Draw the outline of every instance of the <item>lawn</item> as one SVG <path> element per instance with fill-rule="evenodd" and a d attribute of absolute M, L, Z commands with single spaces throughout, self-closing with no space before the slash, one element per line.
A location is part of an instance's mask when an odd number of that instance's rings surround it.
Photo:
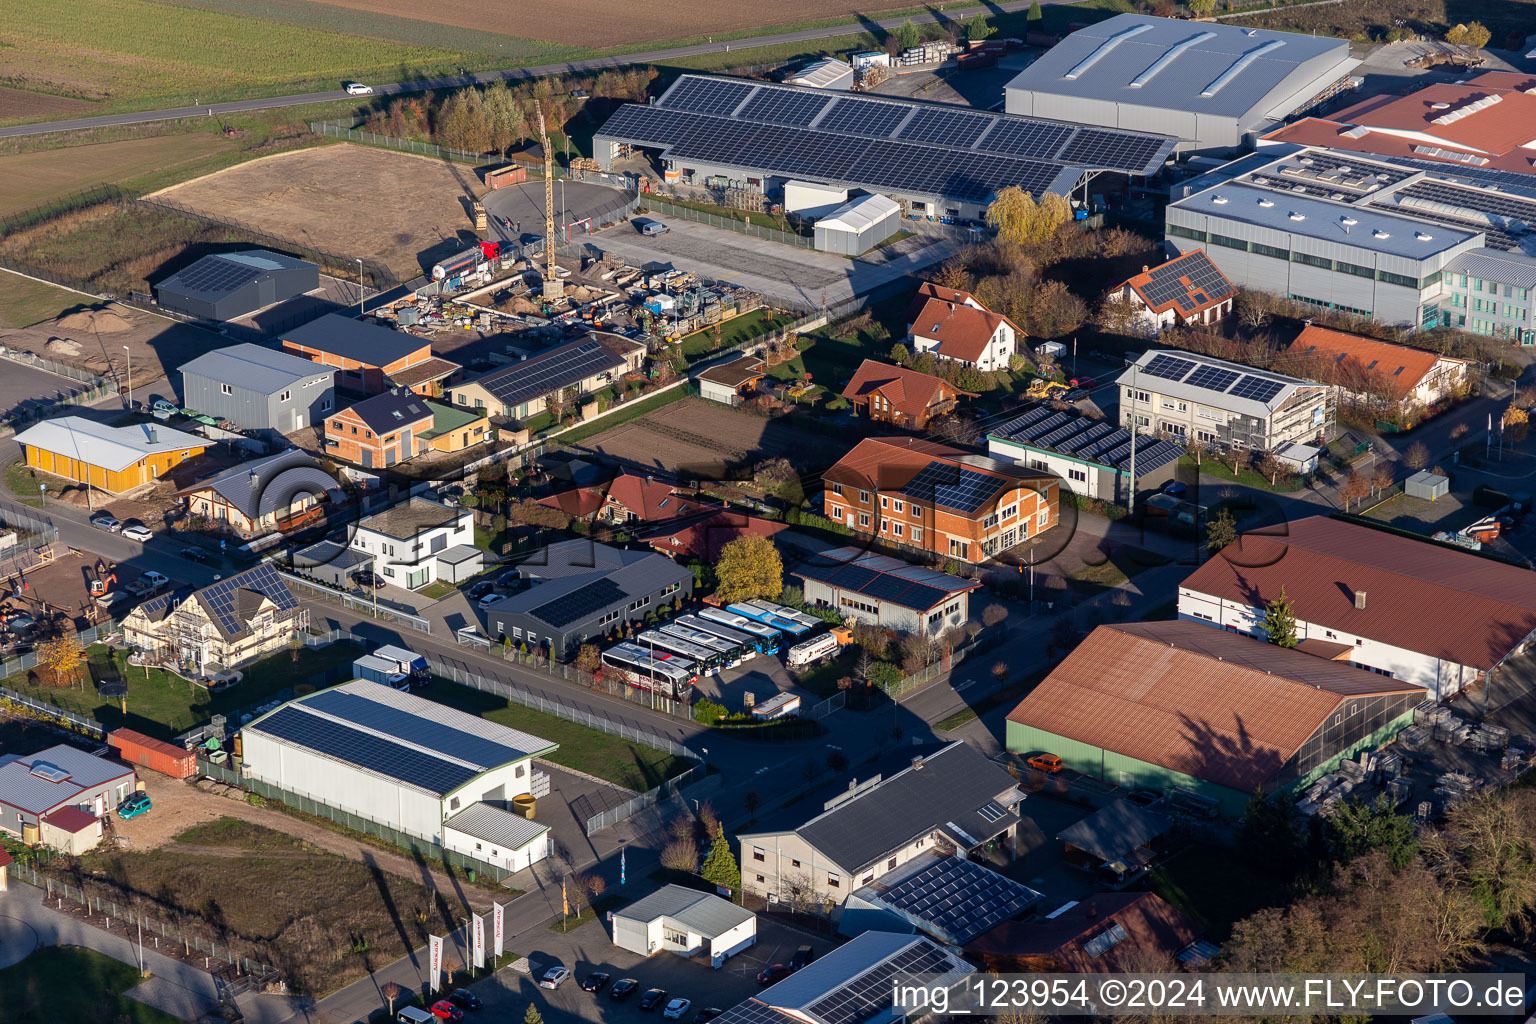
<path fill-rule="evenodd" d="M 585 439 L 646 415 L 651 412 L 688 397 L 691 390 L 690 386 L 675 387 L 665 393 L 626 403 L 621 410 L 611 412 L 595 422 L 575 427 L 556 438 L 561 444 L 574 445 Z"/>
<path fill-rule="evenodd" d="M 7 490 L 23 503 L 37 507 L 43 504 L 39 489 L 39 483 L 57 479 L 46 474 L 41 478 L 23 462 L 17 461 L 7 466 L 4 479 Z"/>
<path fill-rule="evenodd" d="M 210 124 L 207 130 L 65 148 L 48 149 L 0 157 L 0 218 L 39 206 L 51 200 L 103 184 L 125 184 L 141 178 L 171 174 L 182 165 L 196 165 L 210 156 L 240 151 L 240 143 L 221 136 Z"/>
<path fill-rule="evenodd" d="M 1228 938 L 1233 923 L 1263 908 L 1280 904 L 1290 899 L 1289 888 L 1285 883 L 1250 867 L 1229 850 L 1202 842 L 1155 866 L 1148 875 L 1146 885 L 1170 904 L 1207 924 L 1205 937 L 1219 944 Z"/>
<path fill-rule="evenodd" d="M 791 314 L 766 308 L 760 308 L 686 336 L 680 342 L 679 351 L 691 363 L 709 357 L 717 352 L 736 348 L 791 323 L 795 318 Z M 719 332 L 719 346 L 717 350 L 715 333 L 718 326 Z"/>
<path fill-rule="evenodd" d="M 41 947 L 19 963 L 0 971 L 0 1005 L 9 1024 L 53 1024 L 57 1022 L 92 1021 L 137 1024 L 178 1024 L 180 1019 L 121 994 L 142 981 L 137 968 L 88 949 L 71 946 Z"/>
<path fill-rule="evenodd" d="M 48 320 L 77 305 L 96 302 L 95 298 L 8 272 L 0 272 L 0 328 L 20 328 Z M 3 161 L 0 161 L 0 182 L 4 181 Z M 7 487 L 10 482 L 8 472 Z"/>
<path fill-rule="evenodd" d="M 941 731 L 951 731 L 1001 706 L 1012 706 L 1024 698 L 1048 673 L 1050 669 L 1041 669 L 1005 686 L 982 698 L 972 705 L 936 723 L 935 729 Z"/>
<path fill-rule="evenodd" d="M 546 757 L 549 761 L 617 784 L 638 792 L 644 792 L 685 771 L 691 766 L 688 760 L 555 716 L 510 703 L 496 696 L 439 678 L 428 695 L 432 699 L 481 716 L 490 721 L 527 732 L 560 745 L 559 749 Z"/>
<path fill-rule="evenodd" d="M 1092 594 L 1120 586 L 1131 577 L 1149 569 L 1168 564 L 1171 558 L 1143 549 L 1127 546 L 1120 546 L 1113 549 L 1103 562 L 1097 565 L 1087 565 L 1071 574 L 1070 579 L 1077 590 L 1083 593 Z"/>
<path fill-rule="evenodd" d="M 1268 477 L 1246 468 L 1240 474 L 1234 474 L 1229 466 L 1214 456 L 1203 456 L 1198 466 L 1192 456 L 1184 455 L 1179 460 L 1179 469 L 1197 470 L 1200 474 L 1271 492 L 1292 492 L 1302 489 L 1305 484 L 1305 477 L 1293 474 L 1281 474 L 1273 484 Z"/>
<path fill-rule="evenodd" d="M 35 671 L 17 674 L 3 681 L 4 687 L 95 720 L 109 730 L 125 726 L 165 740 L 208 721 L 215 714 L 227 715 L 264 702 L 300 683 L 316 684 L 330 670 L 353 661 L 362 651 L 351 643 L 336 643 L 320 649 L 296 648 L 275 655 L 242 669 L 246 678 L 237 686 L 218 695 L 162 669 L 126 666 L 123 652 L 113 652 L 101 644 L 88 649 L 88 677 L 70 686 L 56 687 L 45 684 Z M 126 714 L 118 702 L 98 697 L 93 683 L 112 674 L 127 680 Z"/>
<path fill-rule="evenodd" d="M 449 596 L 456 592 L 457 587 L 445 581 L 439 580 L 415 592 L 419 596 L 432 600 L 440 600 Z"/>
<path fill-rule="evenodd" d="M 231 944 L 250 959 L 280 967 L 294 991 L 316 995 L 342 986 L 378 966 L 409 954 L 431 935 L 456 926 L 458 906 L 451 894 L 438 894 L 369 865 L 330 854 L 278 831 L 230 818 L 223 818 L 183 831 L 167 846 L 144 852 L 106 848 L 83 857 L 87 893 L 123 901 L 123 895 L 142 898 L 147 914 L 222 945 Z M 54 1013 L 51 1019 L 63 1021 L 116 1019 Z"/>

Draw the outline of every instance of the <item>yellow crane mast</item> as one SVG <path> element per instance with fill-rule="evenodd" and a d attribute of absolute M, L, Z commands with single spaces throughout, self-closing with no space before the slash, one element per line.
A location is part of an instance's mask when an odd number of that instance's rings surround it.
<path fill-rule="evenodd" d="M 552 301 L 562 298 L 564 294 L 563 286 L 557 277 L 555 258 L 556 245 L 554 217 L 553 161 L 551 144 L 547 133 L 542 104 L 536 101 L 541 145 L 544 157 L 545 199 L 545 253 L 546 263 L 542 294 L 544 299 Z"/>

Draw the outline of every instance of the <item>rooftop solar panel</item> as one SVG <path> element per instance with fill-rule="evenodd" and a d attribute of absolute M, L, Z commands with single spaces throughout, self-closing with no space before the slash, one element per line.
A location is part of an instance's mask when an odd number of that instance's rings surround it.
<path fill-rule="evenodd" d="M 1160 354 L 1156 356 L 1141 368 L 1141 372 L 1157 377 L 1180 382 L 1196 365 L 1193 361 Z"/>
<path fill-rule="evenodd" d="M 898 137 L 904 140 L 938 143 L 944 145 L 970 149 L 992 125 L 993 119 L 985 115 L 938 108 L 923 108 L 915 111 L 913 115 L 899 131 Z"/>
<path fill-rule="evenodd" d="M 260 276 L 263 270 L 215 255 L 201 259 L 178 273 L 181 285 L 186 289 L 211 293 L 227 293 Z"/>
<path fill-rule="evenodd" d="M 989 151 L 1019 156 L 1046 159 L 1054 157 L 1073 133 L 1072 127 L 1053 123 L 1011 119 L 1005 119 L 997 121 L 991 131 L 978 142 L 978 147 Z"/>
<path fill-rule="evenodd" d="M 532 609 L 530 614 L 556 627 L 563 627 L 579 621 L 623 600 L 627 593 L 610 579 L 602 578 L 591 582 L 567 594 Z"/>
<path fill-rule="evenodd" d="M 1144 166 L 1153 158 L 1163 142 L 1155 137 L 1129 135 L 1125 133 L 1092 129 L 1081 129 L 1061 151 L 1059 157 L 1064 161 L 1083 164 L 1094 167 L 1117 168 Z"/>
<path fill-rule="evenodd" d="M 893 1006 L 893 979 L 899 976 L 948 973 L 957 970 L 958 964 L 931 942 L 923 941 L 848 982 L 843 988 L 810 1005 L 810 1014 L 829 1024 L 860 1024 Z"/>
<path fill-rule="evenodd" d="M 976 512 L 1005 485 L 1006 481 L 1000 478 L 957 467 L 944 462 L 934 461 L 924 468 L 901 489 L 903 493 L 917 500 L 930 502 L 967 513 Z"/>
<path fill-rule="evenodd" d="M 818 129 L 837 132 L 845 132 L 881 138 L 890 136 L 911 112 L 911 108 L 900 104 L 848 98 L 840 98 L 830 109 L 817 125 Z"/>
<path fill-rule="evenodd" d="M 225 631 L 231 635 L 241 633 L 244 628 L 236 611 L 235 602 L 239 590 L 257 591 L 273 602 L 279 612 L 298 607 L 298 603 L 281 578 L 273 565 L 265 563 L 198 591 L 198 596 Z"/>
<path fill-rule="evenodd" d="M 597 375 L 616 366 L 621 360 L 597 340 L 588 340 L 485 375 L 478 380 L 490 393 L 509 408 Z"/>
<path fill-rule="evenodd" d="M 698 113 L 721 115 L 730 115 L 756 86 L 751 84 L 720 79 L 691 76 L 684 76 L 661 98 L 660 105 L 668 109 L 691 111 Z"/>
<path fill-rule="evenodd" d="M 518 759 L 529 753 L 380 702 L 355 694 L 332 689 L 320 692 L 303 701 L 304 706 L 343 719 L 360 727 L 447 753 L 456 759 L 471 762 L 486 770 Z"/>
<path fill-rule="evenodd" d="M 986 869 L 955 858 L 935 858 L 932 864 L 884 889 L 878 896 L 881 901 L 897 909 L 932 923 L 961 942 L 967 942 L 999 923 L 1015 917 L 1041 898 L 1039 894 L 1019 883 Z M 990 821 L 1000 820 L 1004 813 L 993 804 L 982 810 Z"/>
<path fill-rule="evenodd" d="M 1215 366 L 1203 365 L 1196 368 L 1194 372 L 1189 375 L 1184 382 L 1192 386 L 1219 392 L 1224 392 L 1242 375 L 1238 372 Z"/>
<path fill-rule="evenodd" d="M 770 123 L 804 127 L 809 125 L 835 98 L 824 93 L 820 94 L 780 89 L 762 88 L 742 108 L 740 114 L 742 118 Z"/>
<path fill-rule="evenodd" d="M 1268 403 L 1287 386 L 1281 382 L 1251 375 L 1244 375 L 1227 392 L 1230 396 L 1254 400 L 1261 403 Z"/>
<path fill-rule="evenodd" d="M 439 795 L 445 794 L 479 774 L 476 770 L 289 706 L 276 710 L 251 728 L 316 752 Z"/>

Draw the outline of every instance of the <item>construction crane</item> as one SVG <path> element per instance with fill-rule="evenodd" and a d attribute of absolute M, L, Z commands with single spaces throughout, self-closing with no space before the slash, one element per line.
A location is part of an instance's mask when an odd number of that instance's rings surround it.
<path fill-rule="evenodd" d="M 563 285 L 556 276 L 554 218 L 553 160 L 550 142 L 547 132 L 541 103 L 536 100 L 541 145 L 544 157 L 545 201 L 545 269 L 542 292 L 543 299 L 552 302 L 564 297 Z"/>

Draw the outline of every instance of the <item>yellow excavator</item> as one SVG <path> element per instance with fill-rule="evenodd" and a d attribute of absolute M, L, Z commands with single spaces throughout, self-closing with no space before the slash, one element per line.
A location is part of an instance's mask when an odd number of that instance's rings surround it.
<path fill-rule="evenodd" d="M 1032 399 L 1047 399 L 1070 390 L 1066 384 L 1041 378 L 1037 378 L 1030 384 L 1025 393 L 1025 397 Z"/>

